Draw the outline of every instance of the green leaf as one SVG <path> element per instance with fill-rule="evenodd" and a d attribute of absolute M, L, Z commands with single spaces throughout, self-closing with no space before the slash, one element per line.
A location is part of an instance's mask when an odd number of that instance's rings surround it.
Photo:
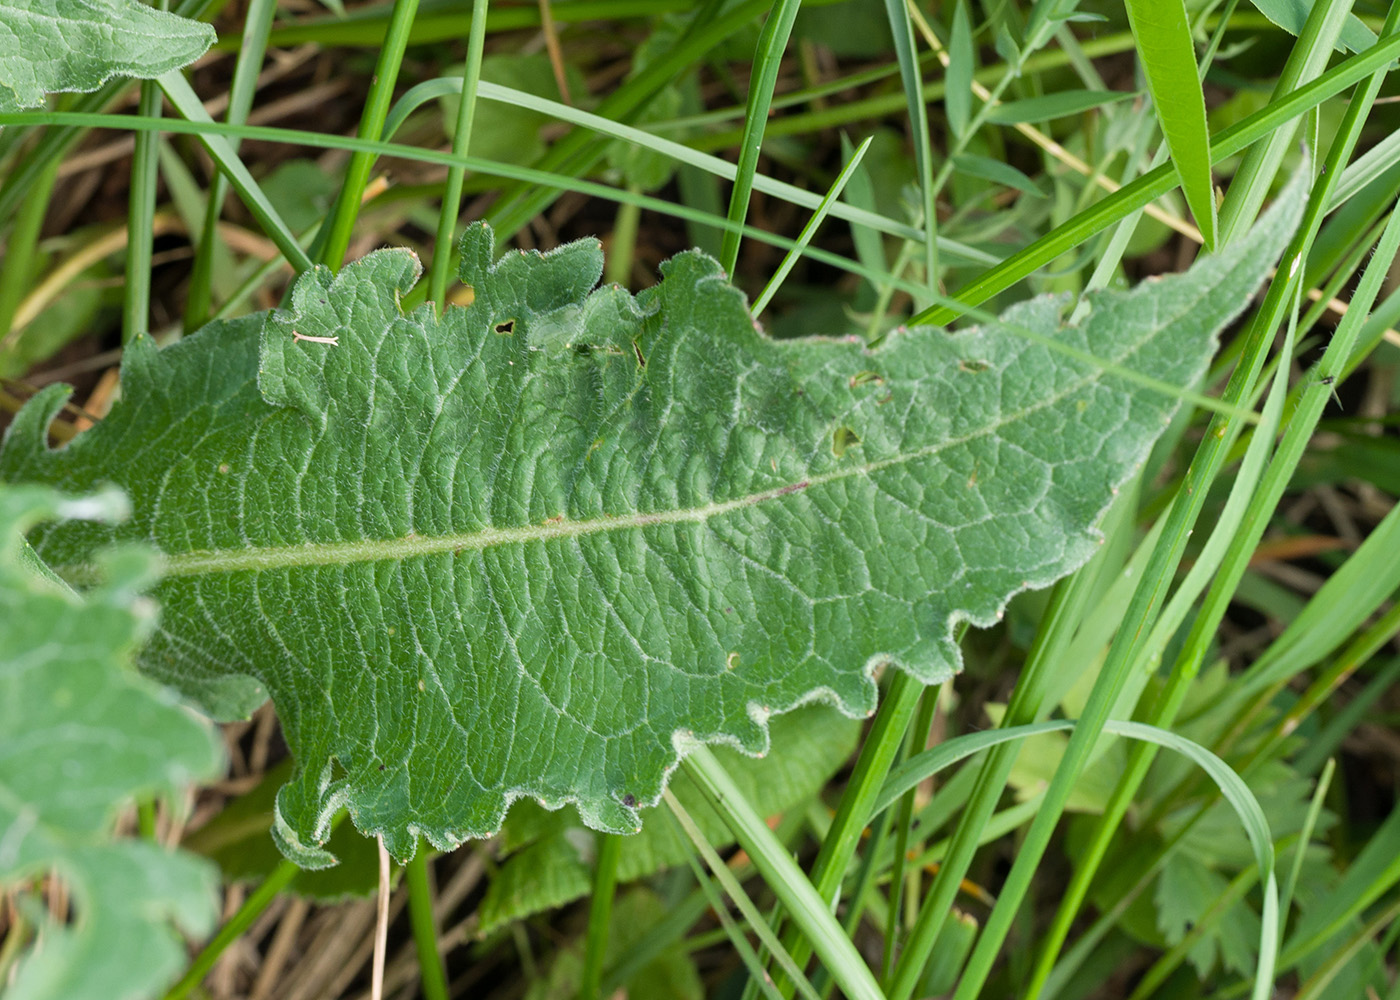
<path fill-rule="evenodd" d="M 1299 35 L 1313 6 L 1309 0 L 1251 0 L 1254 6 L 1269 20 L 1294 36 Z M 1339 51 L 1361 52 L 1377 43 L 1377 35 L 1355 14 L 1348 13 L 1335 48 Z"/>
<path fill-rule="evenodd" d="M 1169 420 L 1177 400 L 1083 360 L 1150 372 L 1165 384 L 1190 385 L 1204 372 L 1218 330 L 1245 306 L 1297 215 L 1289 203 L 1251 236 L 1182 275 L 1095 297 L 1083 326 L 1060 327 L 1064 298 L 1039 298 L 1014 307 L 997 324 L 951 335 L 925 328 L 893 332 L 877 350 L 852 339 L 769 340 L 711 258 L 692 250 L 663 266 L 663 282 L 635 297 L 611 285 L 589 293 L 603 266 L 597 240 L 493 260 L 491 230 L 473 225 L 463 239 L 463 277 L 476 296 L 466 309 L 400 311 L 420 269 L 409 251 L 378 251 L 333 275 L 321 268 L 298 279 L 289 310 L 216 323 L 160 352 L 147 337 L 126 348 L 121 402 L 103 422 L 55 452 L 44 434 L 69 390 L 46 387 L 16 417 L 0 450 L 0 479 L 67 484 L 115 481 L 133 497 L 134 518 L 125 526 L 63 525 L 35 533 L 35 549 L 70 580 L 88 580 L 93 549 L 117 539 L 143 540 L 164 552 L 161 626 L 142 664 L 223 715 L 247 713 L 270 692 L 298 768 L 277 799 L 281 847 L 305 866 L 332 862 L 318 847 L 338 807 L 403 859 L 422 833 L 442 849 L 498 830 L 508 803 L 527 795 L 554 809 L 572 800 L 591 828 L 635 832 L 638 806 L 654 803 L 679 757 L 698 744 L 724 741 L 763 754 L 771 715 L 822 699 L 857 717 L 875 709 L 874 670 L 891 663 L 932 684 L 960 668 L 954 624 L 992 625 L 1013 593 L 1046 585 L 1085 562 L 1098 546 L 1095 522 Z"/>
<path fill-rule="evenodd" d="M 949 61 L 946 72 L 945 109 L 951 131 L 955 137 L 962 137 L 970 121 L 973 77 L 976 69 L 975 54 L 969 17 L 964 0 L 956 0 L 949 44 Z"/>
<path fill-rule="evenodd" d="M 1216 242 L 1216 210 L 1211 169 L 1210 138 L 1187 12 L 1183 0 L 1126 0 L 1126 9 L 1156 113 L 1182 185 L 1182 189 L 1208 249 L 1213 249 Z"/>
<path fill-rule="evenodd" d="M 1001 103 L 989 109 L 987 115 L 988 121 L 1000 124 L 1038 123 L 1062 117 L 1077 115 L 1106 105 L 1137 96 L 1134 92 L 1128 91 L 1070 89 L 1041 96 Z"/>
<path fill-rule="evenodd" d="M 491 882 L 479 909 L 479 933 L 486 934 L 500 924 L 581 898 L 591 890 L 594 835 L 583 829 L 575 809 L 545 812 L 527 801 L 517 804 L 506 819 L 501 838 L 505 850 L 512 852 Z M 719 751 L 718 755 L 749 801 L 765 816 L 781 813 L 816 794 L 852 753 L 860 726 L 823 706 L 809 706 L 773 720 L 774 752 L 756 761 Z M 627 842 L 618 862 L 618 880 L 624 883 L 685 862 L 693 848 L 672 823 L 644 822 L 641 834 Z M 734 842 L 733 834 L 682 770 L 673 780 L 672 790 L 711 844 L 720 849 Z"/>
<path fill-rule="evenodd" d="M 215 30 L 209 25 L 152 8 L 136 0 L 3 0 L 0 4 L 0 111 L 11 112 L 44 105 L 46 94 L 56 92 L 91 92 L 116 75 L 151 80 L 170 70 L 193 63 L 215 40 Z"/>
<path fill-rule="evenodd" d="M 997 184 L 1013 188 L 1033 197 L 1044 198 L 1046 193 L 1031 179 L 1021 171 L 1007 163 L 983 155 L 963 153 L 952 156 L 952 161 L 959 172 L 984 179 Z"/>
<path fill-rule="evenodd" d="M 65 926 L 43 919 L 41 945 L 22 958 L 15 981 L 5 991 L 6 1000 L 76 1000 L 150 996 L 164 988 L 185 964 L 185 949 L 172 924 L 198 936 L 209 932 L 215 919 L 217 878 L 214 867 L 184 852 L 172 852 L 149 842 L 111 839 L 117 810 L 136 796 L 176 793 L 194 777 L 212 776 L 221 758 L 214 732 L 154 683 L 135 674 L 129 667 L 131 650 L 152 628 L 154 607 L 137 592 L 150 576 L 150 554 L 129 553 L 107 558 L 107 581 L 80 598 L 59 582 L 36 573 L 20 533 L 44 518 L 110 516 L 123 505 L 112 497 L 66 501 L 44 488 L 0 488 L 0 886 L 26 888 L 29 880 L 53 872 L 71 889 L 76 918 Z M 43 914 L 36 901 L 24 911 Z"/>

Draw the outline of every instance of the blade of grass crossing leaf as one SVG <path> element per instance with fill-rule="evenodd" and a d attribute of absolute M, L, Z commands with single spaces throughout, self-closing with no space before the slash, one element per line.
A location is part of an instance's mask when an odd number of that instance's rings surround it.
<path fill-rule="evenodd" d="M 1189 469 L 1186 485 L 1173 502 L 1161 538 L 1132 597 L 1122 626 L 1118 631 L 1048 789 L 1044 807 L 1036 816 L 965 971 L 954 1000 L 969 1000 L 980 992 L 1030 885 L 1031 879 L 1064 809 L 1065 802 L 1129 676 L 1139 648 L 1161 604 L 1208 492 L 1227 454 L 1226 439 L 1238 432 L 1239 422 L 1215 416 Z M 1225 398 L 1236 405 L 1249 398 L 1295 274 L 1287 280 L 1274 282 L 1258 315 L 1246 334 L 1247 347 L 1226 389 Z M 1261 238 L 1281 242 L 1282 234 L 1291 230 L 1301 204 L 1302 192 L 1306 178 L 1300 173 L 1293 180 L 1271 217 L 1272 237 Z M 906 1000 L 916 981 L 917 970 L 906 969 L 892 995 L 898 1000 Z M 1286 260 L 1295 260 L 1311 236 L 1311 227 L 1304 227 L 1292 238 Z"/>
<path fill-rule="evenodd" d="M 618 121 L 633 121 L 649 100 L 693 64 L 706 58 L 709 52 L 738 32 L 749 27 L 771 7 L 771 0 L 746 0 L 732 7 L 722 0 L 705 0 L 671 49 L 655 58 L 640 72 L 628 78 L 593 110 L 598 116 Z M 565 188 L 540 190 L 536 184 L 520 183 L 487 212 L 486 218 L 505 239 L 539 215 Z M 607 155 L 607 145 L 598 143 L 588 134 L 575 130 L 557 141 L 533 167 L 579 178 Z"/>
<path fill-rule="evenodd" d="M 1248 226 L 1258 213 L 1292 144 L 1297 124 L 1280 124 L 1263 142 L 1249 150 L 1231 181 L 1219 213 L 1219 238 L 1222 243 L 1229 243 L 1240 229 Z M 1281 73 L 1273 94 L 1273 100 L 1283 99 L 1298 90 L 1305 81 L 1313 81 L 1325 68 L 1351 5 L 1350 0 L 1323 0 L 1312 6 L 1306 23 Z"/>
<path fill-rule="evenodd" d="M 444 306 L 456 228 L 460 208 L 465 169 L 459 166 L 449 167 L 437 231 L 437 236 L 430 270 L 428 296 L 440 312 Z M 458 155 L 468 153 L 474 120 L 480 75 L 486 20 L 487 0 L 473 0 L 473 6 L 466 64 L 459 94 L 458 113 L 451 150 Z"/>
<path fill-rule="evenodd" d="M 889 918 L 881 967 L 882 981 L 887 981 L 893 969 L 894 949 L 897 932 L 902 923 L 903 902 L 902 895 L 910 875 L 917 877 L 917 865 L 912 872 L 905 870 L 911 854 L 910 839 L 913 834 L 914 789 L 901 796 L 894 815 L 893 863 L 889 875 L 889 893 L 888 898 Z M 908 735 L 909 757 L 926 747 L 938 703 L 938 689 L 928 689 L 923 693 L 918 713 Z M 917 898 L 917 894 L 911 886 L 911 901 Z"/>
<path fill-rule="evenodd" d="M 541 186 L 563 186 L 609 200 L 633 203 L 664 215 L 686 219 L 707 217 L 676 203 L 590 182 L 568 180 L 534 170 L 465 156 L 367 140 L 291 130 L 246 126 L 232 127 L 213 122 L 206 114 L 203 121 L 159 120 L 130 116 L 122 124 L 140 130 L 158 129 L 201 136 L 214 159 L 228 171 L 235 187 L 268 233 L 285 253 L 306 257 L 295 237 L 287 230 L 237 157 L 227 153 L 226 144 L 212 142 L 212 137 L 236 133 L 248 138 L 269 138 L 279 141 L 295 140 L 312 146 L 356 150 L 367 149 L 417 160 L 450 165 L 459 162 L 480 173 L 531 180 Z M 1251 422 L 1257 419 L 1248 408 L 1222 402 L 1207 394 L 1171 385 L 1149 375 L 1093 355 L 1013 322 L 1005 326 L 1035 344 L 1097 367 L 1107 373 L 1199 407 Z M 913 295 L 924 294 L 982 322 L 1000 322 L 995 315 L 925 290 L 923 286 L 888 274 L 875 274 L 856 261 L 809 245 L 805 253 L 813 259 L 860 276 L 886 282 Z M 67 123 L 80 122 L 105 125 L 110 123 L 100 116 L 54 113 L 24 117 Z M 743 235 L 786 249 L 796 245 L 793 240 L 745 225 Z M 420 283 L 401 303 L 409 311 L 422 302 L 426 286 Z M 171 85 L 177 97 L 184 101 L 178 82 Z M 0 125 L 10 117 L 0 113 Z"/>
<path fill-rule="evenodd" d="M 753 61 L 753 70 L 750 80 L 744 130 L 728 212 L 729 222 L 741 224 L 745 221 L 768 116 L 780 66 L 800 4 L 800 0 L 775 0 L 760 35 Z M 740 237 L 736 228 L 725 231 L 719 263 L 727 275 L 734 275 L 738 256 Z"/>
<path fill-rule="evenodd" d="M 579 991 L 580 1000 L 594 1000 L 600 996 L 600 986 L 607 947 L 614 898 L 616 890 L 618 861 L 621 849 L 621 837 L 616 834 L 595 834 L 596 851 L 595 870 Z M 484 23 L 484 17 L 474 19 L 473 24 Z"/>
<path fill-rule="evenodd" d="M 265 54 L 276 8 L 276 0 L 250 0 L 244 20 L 243 34 L 231 82 L 226 120 L 233 125 L 246 122 L 257 88 L 257 81 Z M 200 234 L 190 278 L 184 321 L 186 331 L 196 330 L 208 320 L 212 306 L 212 288 L 218 243 L 217 225 L 229 187 L 226 176 L 218 172 L 211 181 L 207 197 L 204 225 Z M 238 140 L 234 139 L 229 143 L 236 154 L 238 147 Z"/>
<path fill-rule="evenodd" d="M 973 306 L 1010 287 L 1054 259 L 1085 242 L 1091 236 L 1166 193 L 1174 186 L 1175 172 L 1171 164 L 1164 164 L 1105 198 L 995 266 L 957 291 L 952 298 Z M 1214 136 L 1211 149 L 1212 162 L 1219 162 L 1275 131 L 1283 121 L 1291 120 L 1400 56 L 1400 37 L 1388 36 L 1363 53 L 1349 58 L 1326 73 Z M 962 313 L 937 305 L 911 318 L 910 324 L 946 325 Z M 1222 223 L 1221 245 L 1227 243 Z"/>
<path fill-rule="evenodd" d="M 851 222 L 850 227 L 852 239 L 858 260 L 873 271 L 882 272 L 887 266 L 883 240 L 879 232 L 867 226 Z M 873 212 L 876 205 L 873 185 L 867 168 L 858 165 L 854 168 L 847 184 L 845 200 L 854 207 Z M 843 130 L 841 137 L 842 157 L 848 161 L 854 157 L 854 149 L 847 135 Z M 878 285 L 871 285 L 878 292 Z"/>
<path fill-rule="evenodd" d="M 946 70 L 945 110 L 950 128 L 956 138 L 963 136 L 966 132 L 970 115 L 975 56 L 970 21 L 964 0 L 956 0 L 948 48 L 949 60 Z"/>
<path fill-rule="evenodd" d="M 1251 556 L 1300 459 L 1325 402 L 1325 394 L 1314 392 L 1309 402 L 1296 411 L 1259 488 L 1243 510 L 1239 501 L 1249 494 L 1239 492 L 1241 485 L 1248 490 L 1267 449 L 1257 440 L 1252 441 L 1227 506 L 1205 550 L 1155 626 L 1145 654 L 1151 658 L 1180 624 L 1213 566 L 1223 564 L 1172 671 L 1170 680 L 1148 718 L 1153 725 L 1171 726 Z M 1043 982 L 1115 832 L 1151 762 L 1150 752 L 1136 747 L 1084 851 L 1050 928 L 1046 933 L 1032 982 L 1032 994 Z M 1335 139 L 1309 207 L 1315 219 L 1329 199 L 1328 179 L 1340 176 L 1339 166 L 1349 157 L 1384 74 L 1377 74 L 1351 105 Z M 1395 228 L 1391 241 L 1378 248 L 1377 261 L 1353 298 L 1353 307 L 1335 335 L 1323 360 L 1347 357 L 1357 327 L 1372 303 L 1396 250 L 1400 227 Z M 1276 381 L 1259 434 L 1271 441 L 1282 407 L 1283 383 Z M 1282 356 L 1289 357 L 1296 328 L 1292 326 Z"/>
<path fill-rule="evenodd" d="M 156 188 L 158 180 L 158 132 L 146 131 L 136 135 L 130 178 L 128 225 L 123 303 L 122 339 L 124 344 L 145 333 L 149 322 L 151 259 L 153 252 L 152 220 L 156 210 Z M 161 111 L 160 89 L 154 81 L 145 81 L 140 86 L 138 113 L 147 117 L 157 117 Z"/>
<path fill-rule="evenodd" d="M 734 181 L 737 171 L 733 163 L 643 130 L 521 91 L 483 81 L 478 86 L 478 98 L 534 110 L 661 154 L 728 181 Z M 388 118 L 383 138 L 386 143 L 414 110 L 429 100 L 459 91 L 460 83 L 454 78 L 439 78 L 416 85 L 401 97 Z M 868 204 L 855 204 L 852 198 L 852 204 L 837 203 L 831 207 L 831 215 L 907 240 L 924 241 L 924 230 L 879 214 Z M 815 193 L 761 174 L 754 174 L 753 183 L 755 189 L 809 209 L 818 208 L 821 199 Z M 997 260 L 985 252 L 943 237 L 938 237 L 940 250 L 962 262 L 992 264 Z M 413 156 L 413 147 L 386 147 L 385 154 Z M 723 226 L 717 219 L 712 225 Z"/>
<path fill-rule="evenodd" d="M 28 195 L 43 170 L 54 160 L 59 159 L 85 136 L 82 131 L 70 129 L 50 129 L 24 154 L 22 159 L 9 170 L 0 191 L 0 220 L 5 220 Z M 101 111 L 116 100 L 133 85 L 130 79 L 122 77 L 111 80 L 93 92 L 85 94 L 62 95 L 58 105 L 74 111 L 89 112 Z M 213 5 L 212 0 L 183 0 L 174 7 L 174 13 L 182 17 L 203 20 Z M 27 125 L 22 116 L 15 124 Z"/>
<path fill-rule="evenodd" d="M 691 751 L 684 761 L 687 771 L 748 853 L 770 889 L 804 933 L 838 985 L 851 1000 L 885 1000 L 865 962 L 832 913 L 830 907 L 796 864 L 787 850 L 743 797 L 708 748 L 701 746 Z"/>
<path fill-rule="evenodd" d="M 870 146 L 872 138 L 867 137 L 842 170 L 812 216 L 799 235 L 796 245 L 788 252 L 765 288 L 752 305 L 751 310 L 755 316 L 761 315 L 788 275 L 826 217 L 833 204 L 840 198 L 842 192 Z"/>
<path fill-rule="evenodd" d="M 678 799 L 668 790 L 663 793 L 663 798 L 675 818 L 714 876 L 744 916 L 749 926 L 807 1000 L 819 1000 L 818 994 L 797 965 L 782 946 L 764 918 L 725 863 L 705 837 Z M 755 981 L 762 983 L 768 979 L 759 966 Z"/>
<path fill-rule="evenodd" d="M 913 986 L 919 983 L 960 887 L 999 803 L 1020 748 L 1009 746 L 994 746 L 976 773 L 975 783 L 951 837 L 937 873 L 909 932 L 892 980 L 887 977 L 887 992 L 895 996 L 902 979 Z M 1002 729 L 1035 722 L 1048 714 L 1052 703 L 1048 697 L 1073 636 L 1095 602 L 1103 574 L 1116 572 L 1119 565 L 1100 556 L 1053 590 L 1047 611 L 1000 725 Z M 1110 511 L 1105 526 L 1105 536 L 1116 543 L 1132 526 L 1131 503 L 1118 503 Z M 970 740 L 982 734 L 970 734 L 962 738 Z M 888 805 L 882 793 L 879 803 Z"/>
<path fill-rule="evenodd" d="M 885 0 L 886 12 L 892 35 L 906 101 L 906 108 L 913 133 L 913 143 L 921 196 L 922 220 L 926 235 L 924 242 L 924 282 L 930 290 L 938 288 L 938 255 L 936 238 L 937 222 L 932 162 L 932 146 L 925 103 L 922 72 L 915 48 L 913 28 L 906 0 Z M 916 301 L 920 307 L 927 299 L 921 295 Z"/>
<path fill-rule="evenodd" d="M 226 176 L 246 206 L 288 261 L 299 271 L 311 269 L 312 262 L 226 139 L 210 130 L 200 134 L 202 144 Z M 208 126 L 215 124 L 184 77 L 177 70 L 160 77 L 159 84 L 170 103 L 190 124 Z"/>
<path fill-rule="evenodd" d="M 1137 659 L 1145 665 L 1154 662 L 1195 605 L 1196 599 L 1215 575 L 1216 568 L 1234 552 L 1241 550 L 1239 527 L 1252 501 L 1281 417 L 1287 390 L 1288 366 L 1279 365 L 1259 429 L 1235 477 L 1224 509 L 1217 519 L 1204 549 L 1158 618 Z M 1078 853 L 1074 874 L 1061 900 L 1050 928 L 1043 934 L 1026 995 L 1036 996 L 1048 977 L 1075 916 L 1116 831 L 1154 757 L 1154 747 L 1139 743 L 1129 750 L 1128 760 L 1086 848 Z M 1160 696 L 1148 721 L 1157 727 L 1170 727 L 1205 654 L 1219 619 L 1203 611 L 1197 616 L 1182 653 L 1178 657 L 1166 691 Z M 1283 352 L 1286 357 L 1297 331 L 1293 325 Z M 1233 593 L 1233 586 L 1217 586 L 1211 593 Z"/>
<path fill-rule="evenodd" d="M 1199 83 L 1190 26 L 1183 0 L 1124 0 L 1129 20 L 1157 115 L 1187 200 L 1208 249 L 1213 249 L 1216 242 L 1216 216 L 1208 132 L 1203 93 Z"/>
<path fill-rule="evenodd" d="M 392 15 L 382 44 L 357 134 L 362 138 L 372 139 L 382 135 L 385 118 L 389 110 L 408 38 L 418 7 L 418 0 L 395 0 Z M 342 265 L 376 157 L 371 153 L 357 152 L 351 159 L 329 221 L 320 231 L 325 234 L 325 243 L 318 255 L 320 261 L 336 271 Z"/>
<path fill-rule="evenodd" d="M 434 902 L 428 867 L 431 850 L 427 842 L 421 842 L 414 856 L 404 867 L 405 882 L 407 890 L 411 929 L 419 964 L 420 976 L 419 984 L 424 1000 L 448 1000 L 449 992 L 445 967 L 438 947 L 439 931 L 433 910 Z"/>
<path fill-rule="evenodd" d="M 844 789 L 831 825 L 823 839 L 810 873 L 811 886 L 834 910 L 847 869 L 860 843 L 861 835 L 872 815 L 875 798 L 900 750 L 906 732 L 920 702 L 923 686 L 901 672 L 896 672 L 877 711 L 874 723 L 862 746 L 850 779 Z M 783 937 L 783 944 L 799 964 L 805 963 L 812 953 L 812 941 L 801 937 L 796 927 Z M 790 989 L 784 987 L 784 996 L 791 996 Z"/>

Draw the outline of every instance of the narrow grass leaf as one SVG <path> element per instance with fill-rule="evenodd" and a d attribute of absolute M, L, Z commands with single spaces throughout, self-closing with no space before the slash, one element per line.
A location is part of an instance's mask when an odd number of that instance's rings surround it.
<path fill-rule="evenodd" d="M 299 272 L 312 268 L 311 260 L 261 189 L 228 140 L 218 134 L 201 134 L 200 140 L 249 210 L 285 257 Z M 215 125 L 199 99 L 181 73 L 173 71 L 162 76 L 159 83 L 168 100 L 188 122 L 206 125 Z"/>
<path fill-rule="evenodd" d="M 952 162 L 956 170 L 967 175 L 978 177 L 996 184 L 1014 189 L 1035 198 L 1045 198 L 1045 192 L 1030 178 L 1017 168 L 1005 162 L 977 154 L 961 153 L 952 157 Z"/>
<path fill-rule="evenodd" d="M 747 217 L 749 202 L 777 77 L 793 24 L 800 7 L 800 0 L 775 0 L 758 40 L 749 87 L 748 102 L 744 129 L 728 213 L 729 222 L 742 224 Z M 724 233 L 720 261 L 725 273 L 733 275 L 738 256 L 740 233 L 732 227 Z"/>
<path fill-rule="evenodd" d="M 782 262 L 753 305 L 751 311 L 756 315 L 761 315 L 813 237 L 833 205 L 840 196 L 853 173 L 859 166 L 871 143 L 871 138 L 867 137 L 842 170 L 799 236 L 796 244 L 785 256 Z"/>
<path fill-rule="evenodd" d="M 946 71 L 945 109 L 950 127 L 955 137 L 961 138 L 966 132 L 971 113 L 972 87 L 975 69 L 975 58 L 970 21 L 965 0 L 957 0 L 954 9 L 953 21 L 948 49 L 949 61 Z"/>
<path fill-rule="evenodd" d="M 986 115 L 988 122 L 1007 125 L 1039 123 L 1059 118 L 1077 115 L 1135 97 L 1137 93 L 1130 91 L 1092 90 L 1061 90 L 1043 96 L 1005 102 L 988 109 Z"/>
<path fill-rule="evenodd" d="M 1125 4 L 1150 93 L 1185 196 L 1208 250 L 1216 244 L 1216 215 L 1209 139 L 1203 93 L 1199 81 L 1193 43 L 1184 0 L 1126 0 Z"/>

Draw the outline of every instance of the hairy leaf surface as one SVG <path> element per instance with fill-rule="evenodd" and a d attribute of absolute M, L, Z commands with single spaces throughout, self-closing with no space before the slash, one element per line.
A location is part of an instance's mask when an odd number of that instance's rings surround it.
<path fill-rule="evenodd" d="M 0 0 L 0 113 L 41 106 L 48 92 L 91 92 L 116 75 L 153 80 L 166 71 L 188 65 L 204 53 L 216 39 L 212 26 L 153 8 L 136 0 Z"/>
<path fill-rule="evenodd" d="M 1176 400 L 1043 344 L 1045 339 L 1180 386 L 1200 377 L 1220 328 L 1245 305 L 1293 222 L 1278 211 L 1249 238 L 1182 274 L 1097 298 L 1083 326 L 1060 328 L 1063 299 L 1038 298 L 1009 310 L 997 324 L 952 335 L 931 328 L 895 332 L 877 350 L 850 339 L 769 340 L 711 258 L 689 251 L 663 266 L 664 281 L 639 295 L 595 285 L 603 262 L 597 241 L 581 241 L 546 255 L 513 253 L 494 263 L 490 230 L 473 226 L 463 241 L 463 276 L 476 296 L 466 309 L 401 311 L 420 266 L 408 251 L 375 252 L 338 273 L 310 272 L 297 283 L 289 310 L 216 324 L 162 352 L 140 339 L 126 351 L 121 406 L 62 451 L 49 450 L 44 433 L 66 390 L 46 389 L 17 417 L 0 452 L 0 478 L 77 485 L 114 480 L 132 496 L 135 518 L 121 529 L 66 525 L 37 534 L 35 548 L 69 580 L 83 581 L 93 548 L 117 538 L 141 539 L 165 552 L 161 628 L 144 655 L 143 667 L 228 716 L 273 697 L 299 768 L 278 796 L 281 847 L 307 866 L 331 861 L 319 847 L 337 807 L 405 858 L 420 831 L 442 848 L 498 830 L 510 800 L 528 795 L 553 808 L 572 800 L 590 827 L 630 832 L 689 744 L 720 741 L 763 753 L 770 715 L 823 699 L 856 716 L 874 711 L 874 670 L 891 663 L 930 683 L 951 677 L 961 662 L 950 632 L 959 619 L 989 625 L 1016 591 L 1046 585 L 1085 562 L 1099 542 L 1093 524 L 1165 425 Z"/>
<path fill-rule="evenodd" d="M 40 944 L 21 960 L 16 980 L 4 993 L 7 1000 L 77 1000 L 151 996 L 164 988 L 185 963 L 185 950 L 171 923 L 197 935 L 209 932 L 216 917 L 217 871 L 206 861 L 144 841 L 110 839 L 116 811 L 139 794 L 174 793 L 194 778 L 213 776 L 221 754 L 211 727 L 180 706 L 159 686 L 130 669 L 131 652 L 153 623 L 153 606 L 134 589 L 150 575 L 150 557 L 129 555 L 109 561 L 106 583 L 80 598 L 60 582 L 35 572 L 20 533 L 41 518 L 111 514 L 111 504 L 93 500 L 62 501 L 48 490 L 0 486 L 0 888 L 53 873 L 73 892 L 74 919 L 67 927 L 44 921 Z"/>

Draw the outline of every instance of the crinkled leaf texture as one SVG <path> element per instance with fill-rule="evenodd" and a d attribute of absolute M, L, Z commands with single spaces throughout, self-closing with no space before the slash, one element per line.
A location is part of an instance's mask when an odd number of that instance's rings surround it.
<path fill-rule="evenodd" d="M 6 1000 L 102 1000 L 151 996 L 164 988 L 186 963 L 186 951 L 172 924 L 198 936 L 209 932 L 217 915 L 217 869 L 204 860 L 148 842 L 110 838 L 115 810 L 138 795 L 174 793 L 195 778 L 213 777 L 222 757 L 212 727 L 175 702 L 169 693 L 130 668 L 131 652 L 153 624 L 154 606 L 135 589 L 150 578 L 151 557 L 131 554 L 109 560 L 105 583 L 81 596 L 35 571 L 20 533 L 42 518 L 110 515 L 112 504 L 98 500 L 64 501 L 46 488 L 0 486 L 0 886 L 55 872 L 73 891 L 76 919 L 67 927 L 43 921 L 38 942 L 22 960 Z"/>
<path fill-rule="evenodd" d="M 216 38 L 212 26 L 153 8 L 136 0 L 0 0 L 0 113 L 41 106 L 48 92 L 91 92 L 116 75 L 152 80 L 167 71 L 190 64 L 206 51 Z"/>
<path fill-rule="evenodd" d="M 404 313 L 399 304 L 421 270 L 409 251 L 378 251 L 334 274 L 319 269 L 299 279 L 288 310 L 213 325 L 162 352 L 140 338 L 125 353 L 122 404 L 62 451 L 48 449 L 44 431 L 67 395 L 61 386 L 44 390 L 16 417 L 0 453 L 0 478 L 77 485 L 113 480 L 132 496 L 134 519 L 118 529 L 65 525 L 35 534 L 35 549 L 70 580 L 83 580 L 92 549 L 116 538 L 139 539 L 165 552 L 161 625 L 142 666 L 225 716 L 273 697 L 298 769 L 278 797 L 280 846 L 304 866 L 332 861 L 319 846 L 338 807 L 403 859 L 420 832 L 441 848 L 498 831 L 509 802 L 527 795 L 552 808 L 572 800 L 591 828 L 631 832 L 689 745 L 718 741 L 765 753 L 768 717 L 813 700 L 830 700 L 851 716 L 874 711 L 874 670 L 891 663 L 930 684 L 952 677 L 961 662 L 950 632 L 958 620 L 991 625 L 1013 593 L 1046 585 L 1084 563 L 1100 541 L 1093 525 L 1166 424 L 1176 400 L 1033 341 L 1023 329 L 1180 386 L 1200 377 L 1219 329 L 1245 306 L 1293 223 L 1292 206 L 1217 257 L 1128 293 L 1098 295 L 1083 326 L 1060 328 L 1063 299 L 1039 298 L 1010 309 L 997 324 L 952 335 L 931 328 L 895 332 L 877 350 L 853 339 L 769 340 L 712 258 L 687 251 L 663 266 L 664 281 L 635 297 L 615 286 L 592 290 L 603 264 L 597 240 L 494 261 L 491 231 L 477 224 L 463 238 L 463 277 L 476 295 L 468 308 Z"/>

